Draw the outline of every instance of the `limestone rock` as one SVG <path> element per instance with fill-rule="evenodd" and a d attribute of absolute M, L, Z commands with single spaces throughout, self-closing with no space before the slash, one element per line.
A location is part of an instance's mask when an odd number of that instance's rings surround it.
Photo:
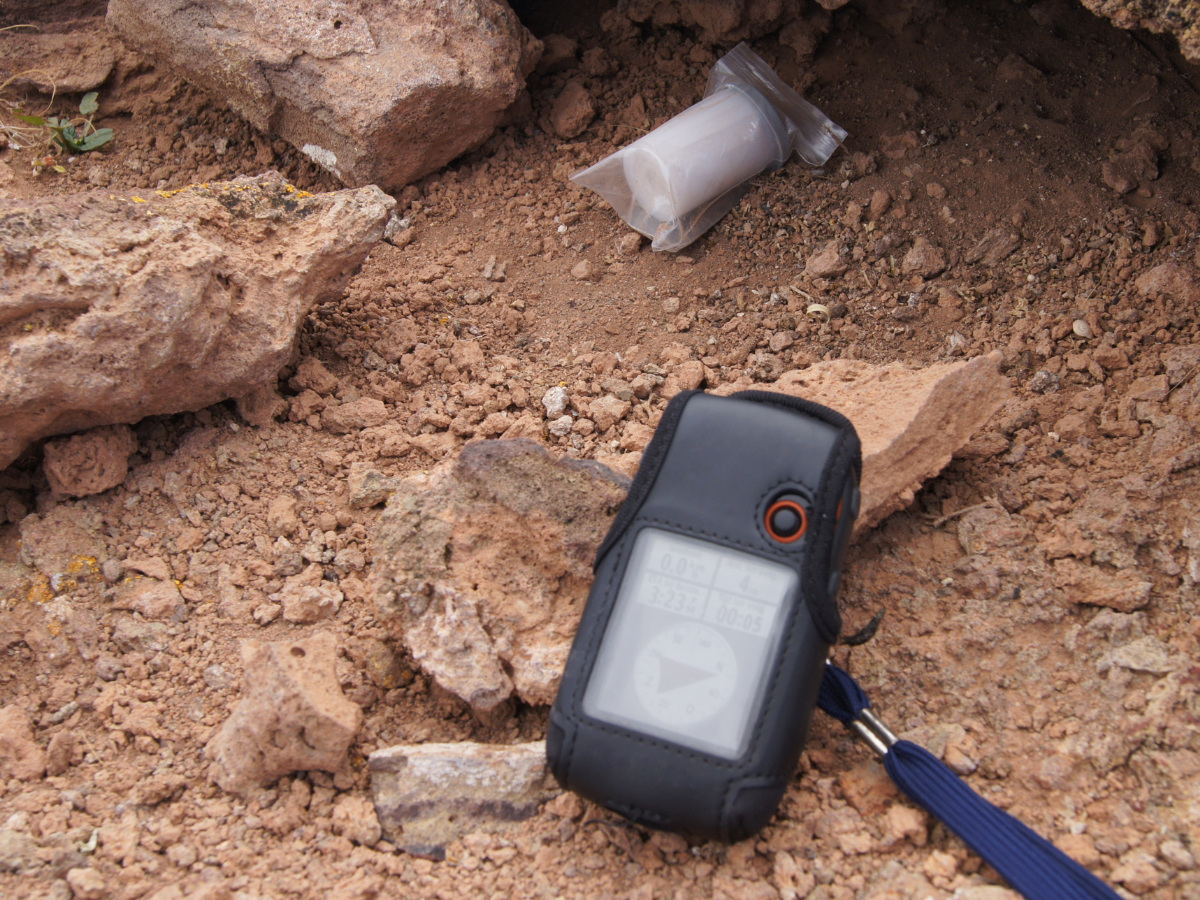
<path fill-rule="evenodd" d="M 380 613 L 420 665 L 444 687 L 482 711 L 496 706 L 515 690 L 527 703 L 550 704 L 591 582 L 591 562 L 628 488 L 628 480 L 597 463 L 555 458 L 528 438 L 470 442 L 460 454 L 427 474 L 404 479 L 389 500 L 375 536 L 375 600 Z"/>
<path fill-rule="evenodd" d="M 911 370 L 899 365 L 880 367 L 853 360 L 833 360 L 782 375 L 774 384 L 761 385 L 740 381 L 723 385 L 713 393 L 726 396 L 751 387 L 802 397 L 830 407 L 847 416 L 856 428 L 863 447 L 862 503 L 854 534 L 859 534 L 910 503 L 923 482 L 937 474 L 1007 399 L 1009 382 L 999 373 L 1000 354 L 996 353 L 967 361 Z"/>
<path fill-rule="evenodd" d="M 375 187 L 311 196 L 296 191 L 275 175 L 134 198 L 82 193 L 44 203 L 0 199 L 0 240 L 11 257 L 27 258 L 30 263 L 0 270 L 0 322 L 9 336 L 0 341 L 0 469 L 8 465 L 35 439 L 103 425 L 135 422 L 146 416 L 197 409 L 251 392 L 275 377 L 290 355 L 297 328 L 310 307 L 336 295 L 379 238 L 394 202 Z M 69 311 L 71 317 L 52 329 L 39 325 L 47 310 Z"/>
<path fill-rule="evenodd" d="M 128 459 L 137 449 L 137 439 L 126 425 L 100 427 L 65 439 L 47 441 L 44 447 L 44 470 L 51 487 L 56 494 L 77 497 L 100 493 L 122 484 L 128 472 Z"/>
<path fill-rule="evenodd" d="M 1171 663 L 1169 647 L 1157 638 L 1150 636 L 1144 636 L 1109 652 L 1102 658 L 1098 666 L 1102 672 L 1113 666 L 1137 672 L 1144 672 L 1157 675 L 1167 675 L 1176 667 Z"/>
<path fill-rule="evenodd" d="M 15 706 L 0 707 L 0 776 L 25 781 L 40 779 L 45 772 L 46 762 L 44 752 L 34 739 L 30 719 L 22 708 Z"/>
<path fill-rule="evenodd" d="M 591 582 L 591 561 L 629 484 L 625 478 L 599 464 L 555 459 L 530 440 L 476 441 L 428 474 L 400 480 L 375 534 L 375 602 L 382 616 L 420 665 L 444 687 L 478 709 L 489 710 L 515 692 L 528 703 L 550 704 Z M 838 359 L 789 374 L 764 388 L 809 398 L 839 410 L 854 422 L 864 446 L 863 498 L 856 534 L 910 503 L 923 481 L 937 474 L 1007 398 L 1007 381 L 998 372 L 999 355 L 918 371 Z M 752 386 L 748 380 L 722 386 L 713 393 L 726 395 Z M 640 452 L 619 457 L 637 462 Z"/>
<path fill-rule="evenodd" d="M 609 394 L 591 401 L 589 408 L 590 414 L 596 425 L 597 430 L 602 433 L 606 431 L 626 416 L 631 408 L 631 404 Z"/>
<path fill-rule="evenodd" d="M 532 37 L 506 3 L 495 0 L 465 0 L 449 4 L 434 0 L 415 0 L 399 5 L 378 0 L 355 3 L 335 0 L 314 4 L 296 0 L 200 0 L 187 6 L 158 0 L 114 0 L 108 6 L 108 22 L 122 37 L 150 57 L 227 102 L 260 131 L 277 133 L 351 186 L 377 184 L 390 192 L 436 169 L 485 140 L 520 93 L 541 52 L 541 43 Z"/>
<path fill-rule="evenodd" d="M 111 895 L 111 888 L 106 880 L 97 869 L 89 867 L 77 867 L 66 871 L 65 879 L 75 900 L 103 900 Z"/>
<path fill-rule="evenodd" d="M 387 476 L 362 462 L 352 463 L 347 477 L 348 501 L 351 508 L 369 508 L 383 503 L 397 487 L 398 479 Z"/>
<path fill-rule="evenodd" d="M 375 751 L 368 758 L 375 808 L 385 836 L 397 845 L 419 855 L 443 857 L 445 845 L 472 830 L 498 831 L 536 814 L 541 804 L 558 792 L 546 768 L 544 742 L 494 746 L 465 742 L 438 744 L 401 745 Z"/>
<path fill-rule="evenodd" d="M 212 777 L 224 790 L 244 795 L 291 772 L 316 769 L 336 773 L 346 769 L 348 750 L 362 723 L 362 710 L 343 695 L 335 671 L 337 639 L 327 633 L 317 633 L 304 640 L 265 643 L 250 639 L 242 643 L 243 677 L 246 695 L 206 746 L 205 755 L 214 762 Z"/>

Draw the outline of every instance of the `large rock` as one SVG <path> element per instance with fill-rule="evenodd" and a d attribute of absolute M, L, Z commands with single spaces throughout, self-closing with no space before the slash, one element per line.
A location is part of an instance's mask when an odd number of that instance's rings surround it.
<path fill-rule="evenodd" d="M 224 100 L 261 131 L 277 133 L 350 185 L 376 183 L 390 191 L 434 170 L 486 139 L 520 93 L 542 50 L 503 0 L 410 0 L 406 3 L 280 0 L 112 0 L 107 21 L 133 46 Z"/>
<path fill-rule="evenodd" d="M 1171 33 L 1178 41 L 1181 52 L 1192 63 L 1200 62 L 1200 6 L 1176 0 L 1082 0 L 1083 5 L 1096 14 L 1107 18 L 1119 27 L 1126 29 L 1144 29 L 1158 33 Z"/>
<path fill-rule="evenodd" d="M 962 362 L 911 370 L 898 364 L 882 367 L 851 360 L 837 360 L 820 363 L 803 370 L 786 373 L 773 384 L 765 385 L 737 382 L 721 386 L 714 393 L 724 395 L 751 388 L 775 391 L 810 400 L 837 410 L 849 418 L 860 436 L 863 452 L 862 503 L 854 534 L 858 534 L 911 503 L 921 484 L 941 471 L 952 457 L 1003 404 L 1008 396 L 1008 380 L 999 373 L 1001 354 L 996 353 Z"/>
<path fill-rule="evenodd" d="M 397 482 L 375 537 L 376 605 L 415 659 L 439 684 L 480 710 L 489 710 L 515 692 L 529 704 L 551 703 L 591 581 L 591 563 L 628 486 L 626 479 L 598 464 L 554 458 L 531 440 L 476 441 L 429 473 Z M 999 355 L 918 370 L 838 360 L 787 374 L 765 389 L 802 396 L 838 409 L 852 419 L 863 442 L 862 504 L 856 534 L 910 503 L 923 481 L 937 474 L 1007 397 L 1007 381 L 998 372 Z M 734 383 L 714 392 L 724 395 L 755 385 Z"/>
<path fill-rule="evenodd" d="M 417 855 L 443 857 L 445 845 L 468 832 L 504 830 L 536 813 L 542 803 L 558 792 L 547 770 L 543 741 L 510 745 L 486 745 L 471 743 L 400 745 L 374 751 L 368 759 L 376 814 L 385 836 L 395 844 Z"/>
<path fill-rule="evenodd" d="M 277 175 L 136 197 L 86 194 L 56 198 L 51 202 L 0 200 L 0 323 L 6 336 L 0 339 L 0 469 L 10 464 L 28 444 L 40 438 L 102 425 L 135 422 L 146 416 L 194 410 L 250 392 L 274 377 L 290 356 L 297 327 L 311 307 L 335 296 L 380 237 L 394 202 L 375 187 L 312 196 L 286 185 Z"/>
<path fill-rule="evenodd" d="M 384 512 L 374 541 L 376 606 L 411 651 L 413 658 L 443 686 L 480 710 L 490 709 L 516 691 L 527 703 L 551 703 L 592 577 L 591 566 L 595 552 L 628 489 L 629 480 L 596 463 L 553 458 L 538 444 L 525 438 L 469 443 L 457 458 L 444 462 L 427 475 L 415 475 L 399 483 Z"/>
<path fill-rule="evenodd" d="M 214 762 L 212 777 L 226 791 L 245 795 L 292 772 L 317 769 L 333 773 L 343 772 L 348 764 L 348 750 L 362 723 L 362 710 L 343 695 L 335 671 L 337 640 L 328 633 L 317 633 L 305 640 L 265 643 L 249 639 L 242 644 L 244 698 L 206 746 L 205 755 Z"/>

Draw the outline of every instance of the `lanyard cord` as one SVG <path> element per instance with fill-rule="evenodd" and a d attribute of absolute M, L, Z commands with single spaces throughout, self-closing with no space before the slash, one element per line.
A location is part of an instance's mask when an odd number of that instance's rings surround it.
<path fill-rule="evenodd" d="M 845 671 L 830 663 L 822 680 L 818 703 L 822 710 L 843 722 L 881 756 L 887 772 L 906 795 L 941 821 L 1028 900 L 1118 900 L 1119 895 L 1096 876 L 1017 819 L 984 800 L 930 752 L 913 743 L 898 739 L 870 710 L 870 702 L 857 682 Z"/>

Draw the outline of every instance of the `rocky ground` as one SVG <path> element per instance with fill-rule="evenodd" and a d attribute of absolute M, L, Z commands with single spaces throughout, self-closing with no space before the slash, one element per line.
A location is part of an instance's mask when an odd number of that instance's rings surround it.
<path fill-rule="evenodd" d="M 61 489 L 84 476 L 70 454 L 30 449 L 0 474 L 0 894 L 17 897 L 331 897 L 762 898 L 1006 898 L 993 872 L 895 792 L 866 750 L 821 716 L 779 815 L 758 838 L 730 848 L 642 831 L 564 795 L 543 805 L 515 831 L 469 831 L 438 861 L 407 855 L 382 837 L 370 809 L 368 753 L 397 743 L 539 741 L 547 708 L 514 698 L 483 714 L 431 681 L 377 612 L 373 592 L 380 510 L 362 480 L 423 473 L 471 439 L 516 433 L 629 473 L 672 389 L 765 383 L 828 359 L 920 366 L 1000 352 L 1013 395 L 940 477 L 851 548 L 841 602 L 850 633 L 886 610 L 875 639 L 837 652 L 892 727 L 929 745 L 988 799 L 1013 812 L 1129 896 L 1200 898 L 1200 750 L 1195 587 L 1200 578 L 1200 337 L 1197 333 L 1200 128 L 1196 71 L 1156 37 L 1119 31 L 1068 2 L 979 2 L 967 6 L 852 4 L 838 11 L 810 67 L 772 37 L 754 46 L 852 136 L 822 171 L 793 164 L 759 181 L 735 211 L 681 255 L 652 254 L 597 199 L 565 179 L 699 98 L 715 53 L 688 30 L 527 11 L 532 30 L 568 34 L 563 70 L 532 75 L 530 108 L 478 150 L 397 195 L 397 223 L 341 295 L 312 309 L 265 418 L 227 401 L 192 413 L 150 417 L 103 440 L 136 449 L 120 486 L 76 500 Z M 86 190 L 133 199 L 276 169 L 298 190 L 320 194 L 341 186 L 286 143 L 253 131 L 220 103 L 116 45 L 96 21 L 44 24 L 78 42 L 77 57 L 112 54 L 97 124 L 116 131 L 108 147 L 39 171 L 31 149 L 0 150 L 0 197 L 59 201 Z M 336 681 L 303 687 L 349 766 L 287 774 L 266 790 L 222 778 L 221 742 L 207 746 L 257 680 L 292 677 L 280 644 L 327 661 Z M 586 117 L 589 102 L 596 117 L 574 138 L 555 134 Z M 573 107 L 555 106 L 569 81 Z"/>

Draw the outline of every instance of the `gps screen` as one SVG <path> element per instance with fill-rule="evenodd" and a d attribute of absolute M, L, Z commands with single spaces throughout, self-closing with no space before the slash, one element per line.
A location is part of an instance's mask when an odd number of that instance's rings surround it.
<path fill-rule="evenodd" d="M 754 713 L 758 708 L 788 609 L 786 605 L 799 580 L 788 566 L 709 542 L 647 527 L 639 533 L 582 703 L 588 716 L 729 759 L 737 759 L 745 750 Z"/>

